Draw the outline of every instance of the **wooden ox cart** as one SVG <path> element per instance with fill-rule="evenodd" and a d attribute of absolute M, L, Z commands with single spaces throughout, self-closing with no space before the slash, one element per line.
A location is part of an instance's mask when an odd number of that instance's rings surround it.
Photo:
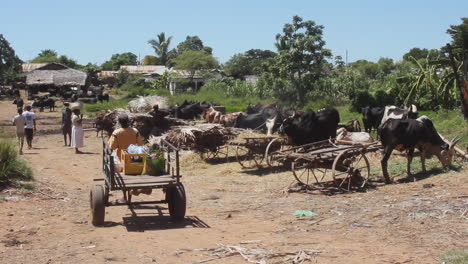
<path fill-rule="evenodd" d="M 186 205 L 186 196 L 184 187 L 180 180 L 179 163 L 179 154 L 178 149 L 164 139 L 161 142 L 161 146 L 164 151 L 165 164 L 164 169 L 164 174 L 160 176 L 140 175 L 124 175 L 115 170 L 114 159 L 112 155 L 112 151 L 104 140 L 103 143 L 103 157 L 102 162 L 104 179 L 95 179 L 98 181 L 104 181 L 103 184 L 96 184 L 92 186 L 90 193 L 90 201 L 92 217 L 92 224 L 96 226 L 104 225 L 105 207 L 127 205 L 131 210 L 135 205 L 148 204 L 163 204 L 167 203 L 171 219 L 175 221 L 181 220 L 185 217 Z M 132 189 L 162 189 L 165 194 L 165 200 L 132 202 Z M 112 191 L 122 191 L 124 201 L 109 202 L 109 193 Z"/>
<path fill-rule="evenodd" d="M 244 138 L 244 142 L 230 142 L 229 144 L 236 147 L 236 158 L 239 164 L 244 168 L 249 168 L 260 167 L 262 163 L 265 159 L 265 152 L 268 146 L 270 151 L 279 151 L 284 143 L 284 139 L 275 137 L 248 137 Z"/>
<path fill-rule="evenodd" d="M 373 143 L 362 143 L 342 142 L 338 143 L 332 139 L 289 148 L 277 151 L 273 148 L 267 147 L 265 155 L 268 165 L 273 166 L 278 165 L 291 164 L 291 170 L 295 179 L 301 184 L 311 188 L 320 188 L 324 187 L 324 183 L 332 181 L 336 187 L 342 190 L 349 191 L 356 188 L 363 188 L 366 184 L 370 176 L 370 165 L 365 153 L 374 152 L 382 148 L 377 142 Z M 276 142 L 271 140 L 270 145 Z"/>

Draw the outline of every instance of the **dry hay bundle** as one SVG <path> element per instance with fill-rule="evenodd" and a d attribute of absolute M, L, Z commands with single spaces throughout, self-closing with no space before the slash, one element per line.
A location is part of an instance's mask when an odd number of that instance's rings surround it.
<path fill-rule="evenodd" d="M 128 108 L 131 112 L 135 113 L 139 113 L 148 112 L 152 109 L 153 105 L 157 104 L 159 107 L 159 109 L 165 109 L 168 107 L 167 98 L 158 96 L 148 96 L 144 97 L 142 96 L 138 96 L 138 98 L 130 101 L 128 104 Z"/>
<path fill-rule="evenodd" d="M 207 149 L 212 149 L 225 144 L 228 140 L 237 135 L 237 130 L 230 128 L 226 128 L 218 125 L 208 124 L 200 124 L 194 126 L 184 127 L 169 131 L 166 135 L 166 140 L 176 146 L 180 148 L 187 148 L 199 151 Z"/>

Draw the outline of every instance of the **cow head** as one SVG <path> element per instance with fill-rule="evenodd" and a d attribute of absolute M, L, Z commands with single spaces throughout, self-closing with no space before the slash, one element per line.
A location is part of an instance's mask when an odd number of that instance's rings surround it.
<path fill-rule="evenodd" d="M 454 137 L 449 143 L 444 146 L 446 148 L 442 150 L 440 156 L 442 157 L 438 157 L 444 167 L 450 166 L 452 162 L 452 159 L 455 154 L 455 147 L 461 138 L 459 137 Z"/>

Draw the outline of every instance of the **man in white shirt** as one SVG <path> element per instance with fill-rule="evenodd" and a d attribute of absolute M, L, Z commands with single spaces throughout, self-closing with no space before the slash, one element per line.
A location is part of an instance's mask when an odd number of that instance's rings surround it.
<path fill-rule="evenodd" d="M 23 153 L 22 151 L 24 142 L 25 128 L 26 122 L 26 118 L 22 115 L 23 111 L 22 107 L 19 107 L 17 111 L 18 114 L 13 118 L 13 125 L 17 126 L 16 127 L 16 133 L 19 145 L 19 154 L 22 155 Z"/>
<path fill-rule="evenodd" d="M 26 109 L 26 111 L 21 114 L 25 117 L 26 121 L 25 130 L 24 128 L 27 143 L 29 149 L 32 149 L 32 142 L 34 133 L 36 130 L 36 117 L 35 113 L 31 111 L 31 106 L 29 105 L 25 107 Z"/>

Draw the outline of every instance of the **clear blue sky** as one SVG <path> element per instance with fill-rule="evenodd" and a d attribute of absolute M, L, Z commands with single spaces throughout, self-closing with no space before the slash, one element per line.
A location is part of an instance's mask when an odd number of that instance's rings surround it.
<path fill-rule="evenodd" d="M 226 62 L 233 55 L 253 48 L 274 50 L 275 35 L 281 32 L 284 23 L 290 23 L 294 15 L 298 15 L 307 20 L 313 20 L 324 27 L 324 36 L 326 47 L 332 50 L 334 56 L 339 55 L 344 57 L 347 49 L 349 62 L 361 59 L 375 61 L 382 57 L 387 57 L 401 61 L 402 55 L 414 47 L 427 48 L 438 48 L 450 41 L 450 37 L 445 33 L 449 25 L 461 24 L 460 18 L 468 16 L 468 0 L 386 0 L 339 1 L 335 0 L 280 0 L 262 1 L 258 0 L 216 1 L 212 0 L 184 1 L 180 0 L 164 1 L 81 0 L 77 1 L 25 0 L 2 0 L 0 6 L 0 33 L 4 35 L 22 60 L 31 60 L 43 49 L 54 49 L 61 55 L 67 55 L 82 64 L 90 62 L 100 64 L 109 58 L 113 53 L 132 52 L 139 56 L 154 55 L 147 41 L 161 32 L 174 36 L 172 48 L 185 39 L 186 35 L 197 35 L 203 40 L 205 45 L 212 47 L 214 55 L 222 62 Z"/>

